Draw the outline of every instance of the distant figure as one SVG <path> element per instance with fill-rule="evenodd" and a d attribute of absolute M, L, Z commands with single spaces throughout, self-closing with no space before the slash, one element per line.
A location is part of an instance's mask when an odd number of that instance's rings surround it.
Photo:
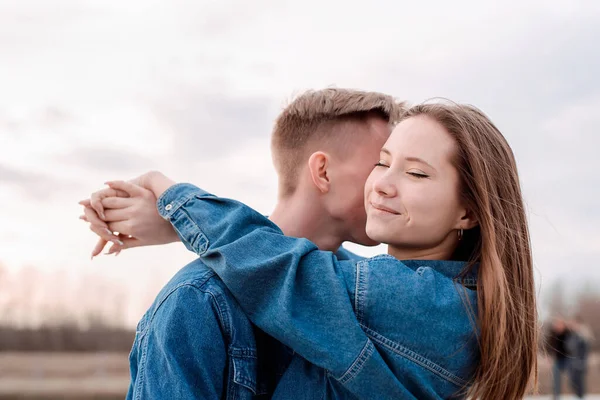
<path fill-rule="evenodd" d="M 570 377 L 574 392 L 579 398 L 583 398 L 585 394 L 585 379 L 587 371 L 587 361 L 591 344 L 594 339 L 590 329 L 584 324 L 580 316 L 576 316 L 574 320 L 569 322 L 569 334 L 566 341 L 566 346 L 569 356 L 569 363 L 568 367 Z"/>
<path fill-rule="evenodd" d="M 569 357 L 567 342 L 569 338 L 570 332 L 564 320 L 556 318 L 553 323 L 549 335 L 549 341 L 550 353 L 554 359 L 553 372 L 553 395 L 555 400 L 560 398 L 561 391 L 561 381 L 562 373 L 568 371 Z"/>

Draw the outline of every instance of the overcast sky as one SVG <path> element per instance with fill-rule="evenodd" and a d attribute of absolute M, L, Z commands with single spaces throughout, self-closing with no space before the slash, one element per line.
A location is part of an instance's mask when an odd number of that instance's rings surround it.
<path fill-rule="evenodd" d="M 486 1 L 306 1 L 259 0 L 255 1 L 145 0 L 3 0 L 0 6 L 0 261 L 10 273 L 10 286 L 31 294 L 27 265 L 43 270 L 47 281 L 38 288 L 52 297 L 81 300 L 86 281 L 104 282 L 100 294 L 122 289 L 131 305 L 127 321 L 137 320 L 161 285 L 180 267 L 194 258 L 180 245 L 127 251 L 117 257 L 88 258 L 96 238 L 79 219 L 79 201 L 110 179 L 129 178 L 155 168 L 180 181 L 191 181 L 219 195 L 235 197 L 268 214 L 276 197 L 276 181 L 270 159 L 268 143 L 273 120 L 291 96 L 306 89 L 336 86 L 382 91 L 414 103 L 439 96 L 474 104 L 488 113 L 508 139 L 516 154 L 530 218 L 538 285 L 542 290 L 558 279 L 570 282 L 600 281 L 600 156 L 600 1 Z M 366 256 L 386 251 L 380 248 L 357 250 Z"/>

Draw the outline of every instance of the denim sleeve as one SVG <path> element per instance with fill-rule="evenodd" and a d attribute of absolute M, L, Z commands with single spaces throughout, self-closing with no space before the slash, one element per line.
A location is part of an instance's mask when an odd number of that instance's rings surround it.
<path fill-rule="evenodd" d="M 332 252 L 319 251 L 315 244 L 307 240 L 284 236 L 279 228 L 259 213 L 237 201 L 215 197 L 189 184 L 178 184 L 166 191 L 158 201 L 159 214 L 172 223 L 186 247 L 203 258 L 204 262 L 217 273 L 236 298 L 253 323 L 312 363 L 325 369 L 348 389 L 361 398 L 376 398 L 372 386 L 376 381 L 380 393 L 404 395 L 393 375 L 362 329 L 354 313 L 344 278 L 344 270 L 356 269 L 353 261 L 338 261 Z"/>
<path fill-rule="evenodd" d="M 172 398 L 189 399 L 215 399 L 223 397 L 223 374 L 227 366 L 227 354 L 218 319 L 215 312 L 210 305 L 212 301 L 209 294 L 203 292 L 192 286 L 184 285 L 173 291 L 157 309 L 143 334 L 140 360 L 137 374 L 130 390 L 133 399 L 168 399 Z"/>

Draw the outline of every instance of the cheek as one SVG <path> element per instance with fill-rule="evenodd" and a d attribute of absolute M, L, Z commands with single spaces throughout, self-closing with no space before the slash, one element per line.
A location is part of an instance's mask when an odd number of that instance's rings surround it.
<path fill-rule="evenodd" d="M 339 191 L 336 196 L 336 204 L 335 209 L 337 210 L 336 214 L 341 218 L 349 221 L 362 220 L 364 223 L 365 213 L 365 206 L 364 199 L 363 182 L 359 182 L 355 179 L 347 179 L 341 186 Z"/>
<path fill-rule="evenodd" d="M 365 182 L 363 189 L 363 194 L 365 205 L 371 193 L 373 188 L 373 184 L 378 177 L 379 173 L 377 169 L 373 169 L 371 173 L 368 176 Z"/>
<path fill-rule="evenodd" d="M 357 185 L 357 186 L 353 188 L 347 193 L 347 197 L 349 205 L 353 212 L 360 212 L 365 213 L 365 208 L 364 193 L 362 187 Z"/>
<path fill-rule="evenodd" d="M 446 225 L 454 221 L 458 211 L 458 204 L 455 198 L 456 193 L 446 187 L 440 186 L 430 186 L 421 191 L 415 190 L 406 192 L 404 203 L 413 222 L 424 227 L 426 226 L 434 230 L 438 227 L 445 230 Z"/>

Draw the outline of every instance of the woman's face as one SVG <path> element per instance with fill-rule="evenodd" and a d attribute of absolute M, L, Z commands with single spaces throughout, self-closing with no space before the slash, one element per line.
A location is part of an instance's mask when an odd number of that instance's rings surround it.
<path fill-rule="evenodd" d="M 461 204 L 459 190 L 459 175 L 451 160 L 456 151 L 456 143 L 442 125 L 427 116 L 421 115 L 407 119 L 398 124 L 381 150 L 380 160 L 368 178 L 365 187 L 365 206 L 367 213 L 366 233 L 371 239 L 389 244 L 391 248 L 410 249 L 419 251 L 424 255 L 437 249 L 453 250 L 458 240 L 457 229 L 466 229 L 466 210 Z"/>

